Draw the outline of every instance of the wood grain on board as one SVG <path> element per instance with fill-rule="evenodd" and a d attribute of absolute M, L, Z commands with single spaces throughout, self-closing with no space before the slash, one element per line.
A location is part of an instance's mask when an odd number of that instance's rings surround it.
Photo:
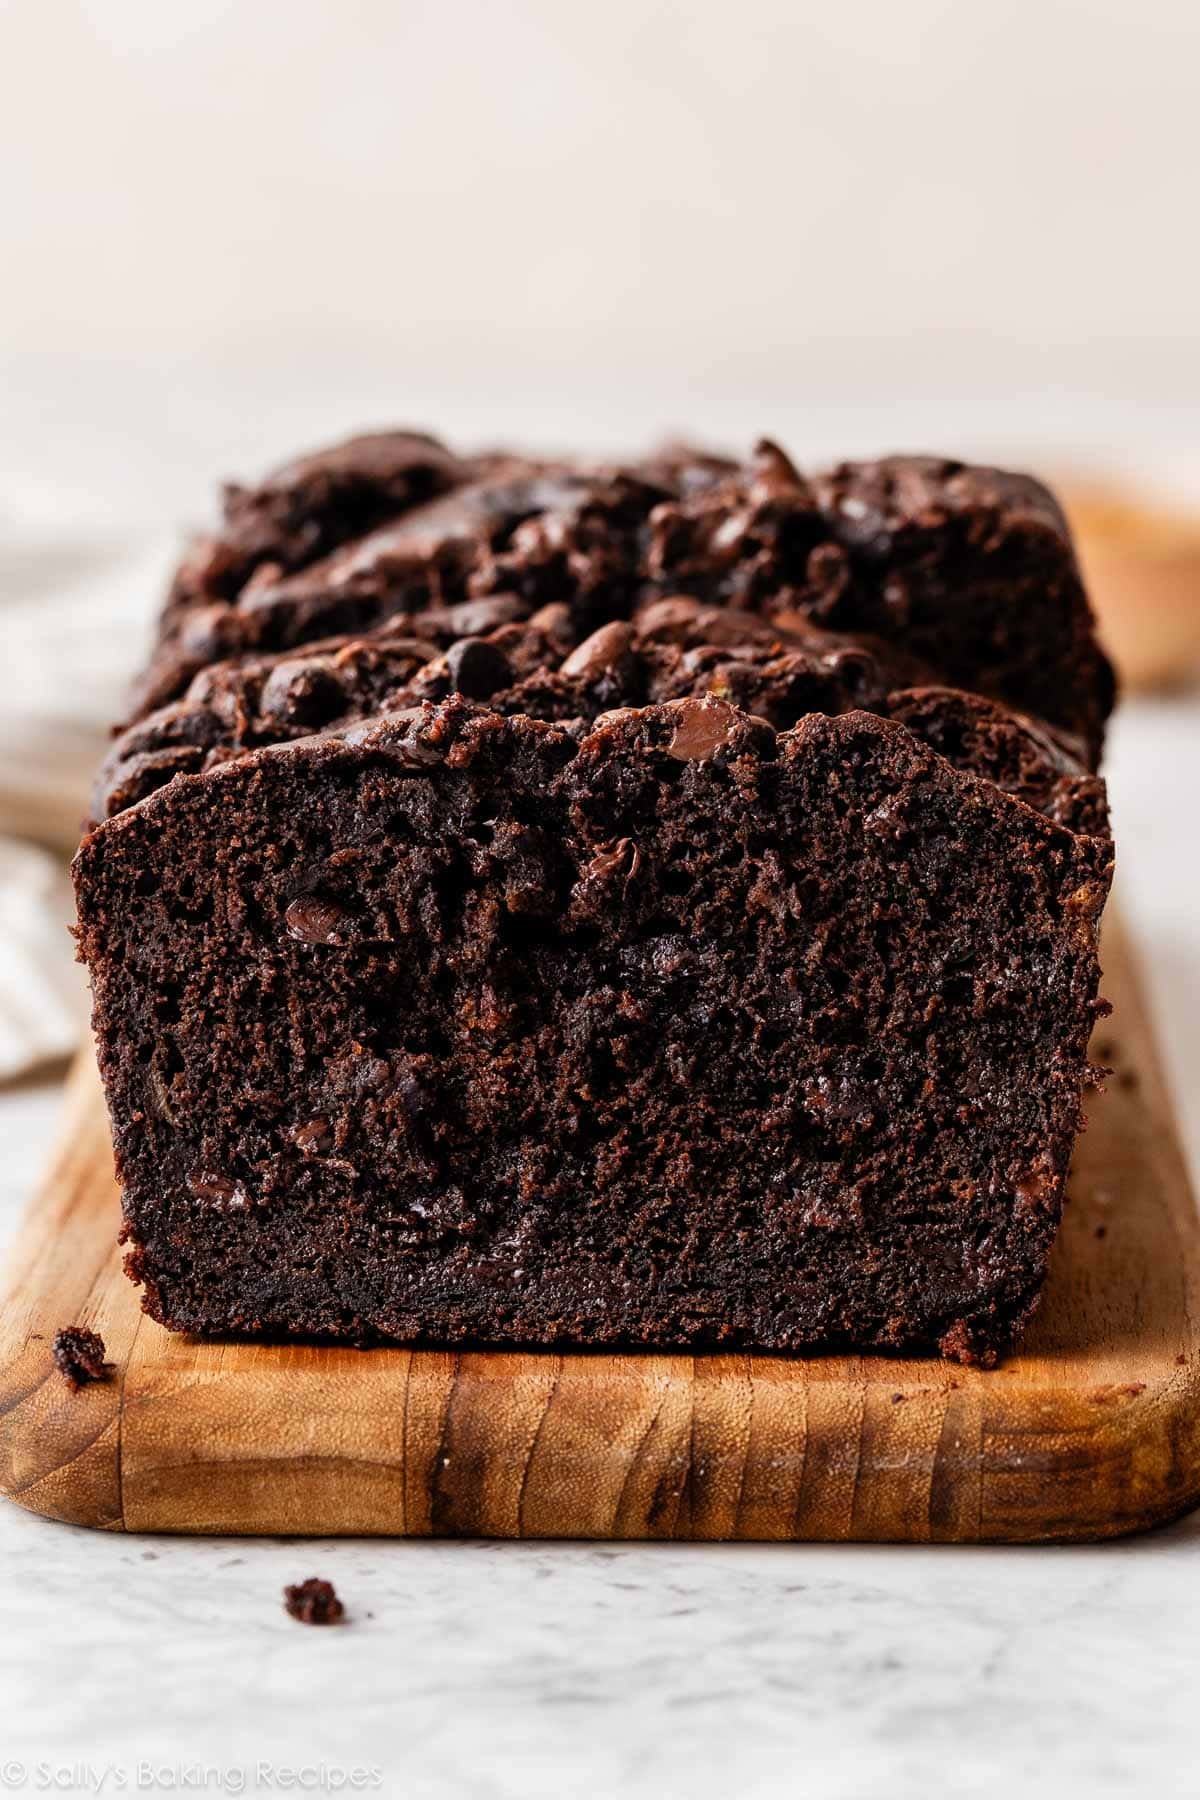
<path fill-rule="evenodd" d="M 115 1247 L 118 1212 L 105 1114 L 90 1053 L 73 1072 L 59 1150 L 22 1230 L 0 1322 L 0 1491 L 46 1517 L 109 1529 L 175 1532 L 880 1541 L 1053 1541 L 1121 1535 L 1176 1516 L 1200 1500 L 1200 1226 L 1124 936 L 1115 920 L 1105 931 L 1106 989 L 1117 1011 L 1099 1030 L 1101 1057 L 1117 1067 L 1078 1147 L 1066 1217 L 1043 1304 L 1020 1351 L 993 1373 L 903 1358 L 469 1353 L 207 1343 L 170 1335 L 142 1314 Z M 102 1332 L 115 1377 L 72 1394 L 51 1364 L 51 1338 L 68 1323 Z"/>

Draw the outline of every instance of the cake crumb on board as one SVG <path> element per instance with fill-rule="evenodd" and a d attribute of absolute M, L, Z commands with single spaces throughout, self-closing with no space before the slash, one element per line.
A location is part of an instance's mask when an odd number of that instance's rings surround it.
<path fill-rule="evenodd" d="M 74 1326 L 58 1330 L 52 1342 L 52 1358 L 71 1392 L 78 1392 L 83 1385 L 109 1380 L 113 1372 L 113 1365 L 105 1361 L 105 1346 L 101 1335 L 85 1328 Z"/>

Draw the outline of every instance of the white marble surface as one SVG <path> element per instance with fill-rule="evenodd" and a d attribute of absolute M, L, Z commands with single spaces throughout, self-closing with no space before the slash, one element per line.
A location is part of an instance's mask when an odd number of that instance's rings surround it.
<path fill-rule="evenodd" d="M 370 1791 L 417 1800 L 574 1800 L 574 1796 L 806 1796 L 816 1800 L 996 1796 L 1195 1795 L 1200 1787 L 1200 1711 L 1193 1696 L 1200 1653 L 1200 1514 L 1154 1536 L 1107 1546 L 1045 1550 L 795 1546 L 674 1547 L 138 1539 L 100 1536 L 51 1525 L 0 1507 L 0 1792 L 204 1792 L 347 1791 L 357 1768 Z M 1200 1100 L 1191 1077 L 1200 1055 L 1200 846 L 1200 700 L 1139 705 L 1118 723 L 1111 762 L 1127 906 L 1135 916 L 1194 1166 L 1200 1149 Z M 51 1139 L 57 1092 L 43 1081 L 0 1096 L 0 1233 L 10 1234 Z M 278 1602 L 283 1583 L 316 1573 L 332 1578 L 350 1609 L 346 1626 L 319 1632 L 292 1624 Z"/>

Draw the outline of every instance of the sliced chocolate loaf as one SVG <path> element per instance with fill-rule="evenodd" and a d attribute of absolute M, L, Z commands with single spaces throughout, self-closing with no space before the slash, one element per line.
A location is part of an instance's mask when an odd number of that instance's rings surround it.
<path fill-rule="evenodd" d="M 134 1274 L 154 1315 L 176 1329 L 381 1341 L 813 1348 L 935 1346 L 963 1360 L 994 1361 L 1037 1302 L 1085 1089 L 1111 843 L 1096 757 L 1112 694 L 1060 515 L 1035 482 L 923 459 L 900 459 L 807 481 L 770 445 L 747 468 L 682 450 L 615 471 L 452 456 L 418 434 L 384 434 L 304 462 L 228 503 L 225 528 L 177 579 L 139 709 L 107 760 L 76 867 L 80 952 L 89 965 Z"/>
<path fill-rule="evenodd" d="M 1107 885 L 1108 843 L 1067 831 L 978 777 L 962 774 L 897 723 L 862 712 L 808 716 L 784 734 L 712 698 L 617 711 L 584 733 L 454 700 L 331 736 L 271 747 L 161 790 L 93 834 L 80 855 L 81 944 L 94 972 L 99 1048 L 109 1087 L 135 1273 L 155 1314 L 176 1328 L 423 1341 L 800 1346 L 940 1344 L 947 1353 L 989 1360 L 1033 1306 L 1055 1230 L 1083 1085 L 1096 979 L 1095 926 Z"/>
<path fill-rule="evenodd" d="M 1113 697 L 1112 673 L 1096 642 L 1067 527 L 1054 498 L 1034 479 L 921 456 L 842 466 L 807 481 L 776 446 L 764 442 L 746 466 L 682 449 L 621 468 L 532 463 L 515 458 L 454 459 L 418 433 L 365 438 L 292 466 L 256 490 L 227 489 L 225 531 L 204 544 L 179 578 L 137 707 L 142 712 L 179 697 L 200 668 L 225 658 L 283 650 L 326 637 L 374 630 L 388 621 L 500 595 L 515 618 L 551 603 L 567 605 L 579 636 L 651 599 L 683 593 L 702 601 L 886 638 L 929 663 L 951 685 L 986 693 L 1080 736 L 1095 767 Z M 332 460 L 341 485 L 320 482 L 309 535 L 299 523 L 316 475 Z M 394 445 L 386 484 L 360 446 Z M 429 484 L 443 490 L 440 499 L 416 503 Z M 263 523 L 283 517 L 274 537 Z M 364 531 L 362 518 L 387 520 Z"/>
<path fill-rule="evenodd" d="M 611 708 L 713 695 L 786 730 L 809 712 L 836 714 L 859 707 L 900 719 L 958 767 L 972 769 L 1073 829 L 1101 834 L 1108 829 L 1102 781 L 1088 772 L 1081 744 L 981 696 L 939 686 L 926 666 L 887 642 L 824 632 L 793 616 L 791 631 L 730 609 L 707 607 L 681 597 L 652 603 L 628 621 L 612 621 L 574 645 L 566 607 L 550 606 L 523 623 L 503 623 L 487 633 L 452 639 L 445 650 L 388 626 L 367 637 L 332 639 L 299 651 L 218 664 L 196 677 L 183 699 L 151 713 L 121 733 L 98 774 L 93 800 L 93 818 L 108 818 L 181 774 L 197 773 L 246 750 L 335 729 L 372 714 L 396 712 L 458 692 L 503 714 L 588 723 Z M 450 635 L 440 621 L 462 617 L 461 608 L 418 619 L 433 639 Z"/>

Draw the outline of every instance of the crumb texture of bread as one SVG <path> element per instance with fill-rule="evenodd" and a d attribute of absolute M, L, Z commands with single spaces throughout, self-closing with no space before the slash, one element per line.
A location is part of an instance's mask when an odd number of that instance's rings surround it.
<path fill-rule="evenodd" d="M 342 1341 L 531 1346 L 928 1349 L 987 1365 L 1004 1352 L 1037 1303 L 1082 1111 L 1113 844 L 1097 761 L 1113 692 L 1059 510 L 1034 480 L 931 458 L 891 458 L 806 478 L 768 442 L 745 465 L 679 447 L 622 467 L 455 455 L 421 433 L 358 438 L 227 495 L 223 525 L 180 569 L 136 706 L 101 770 L 76 868 L 79 926 L 124 1198 L 127 1264 L 153 1316 L 177 1331 Z"/>

